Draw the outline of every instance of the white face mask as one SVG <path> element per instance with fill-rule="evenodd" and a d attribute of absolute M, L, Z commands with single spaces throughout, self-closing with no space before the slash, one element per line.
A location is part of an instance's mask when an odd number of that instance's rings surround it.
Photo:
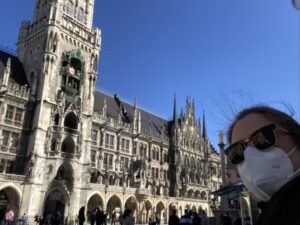
<path fill-rule="evenodd" d="M 244 184 L 248 190 L 250 192 L 258 199 L 262 201 L 268 201 L 283 185 L 287 183 L 290 179 L 297 171 L 293 172 L 293 166 L 291 161 L 288 156 L 294 152 L 298 147 L 294 147 L 288 154 L 284 151 L 278 147 L 274 147 L 267 151 L 262 151 L 255 148 L 249 145 L 244 152 L 244 162 L 243 162 L 237 166 L 239 173 Z"/>

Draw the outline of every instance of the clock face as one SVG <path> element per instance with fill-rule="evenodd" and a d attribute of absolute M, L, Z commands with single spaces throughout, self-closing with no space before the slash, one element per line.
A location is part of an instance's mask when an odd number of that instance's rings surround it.
<path fill-rule="evenodd" d="M 75 75 L 75 68 L 71 67 L 69 68 L 69 72 L 71 75 Z"/>

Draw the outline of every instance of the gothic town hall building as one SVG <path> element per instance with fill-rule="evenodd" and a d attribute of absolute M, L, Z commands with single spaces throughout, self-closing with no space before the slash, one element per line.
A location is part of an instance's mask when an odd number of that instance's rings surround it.
<path fill-rule="evenodd" d="M 181 114 L 177 114 L 175 98 L 173 107 L 174 111 L 172 120 L 166 120 L 139 108 L 137 103 L 129 104 L 116 95 L 112 96 L 96 90 L 96 83 L 98 76 L 98 62 L 101 46 L 101 31 L 92 27 L 94 0 L 36 0 L 34 13 L 32 22 L 26 21 L 22 22 L 19 33 L 16 55 L 0 50 L 0 212 L 5 211 L 9 206 L 18 216 L 26 212 L 32 221 L 34 215 L 45 216 L 60 211 L 70 222 L 83 205 L 87 211 L 99 205 L 110 215 L 114 211 L 122 212 L 127 208 L 132 209 L 137 223 L 146 223 L 149 217 L 157 214 L 161 219 L 162 223 L 166 221 L 172 208 L 177 208 L 180 216 L 186 207 L 194 211 L 206 210 L 209 216 L 213 214 L 210 205 L 210 192 L 219 188 L 221 184 L 220 167 L 220 157 L 207 139 L 204 115 L 200 126 L 200 119 L 195 119 L 195 108 L 193 100 L 188 96 L 185 109 Z"/>

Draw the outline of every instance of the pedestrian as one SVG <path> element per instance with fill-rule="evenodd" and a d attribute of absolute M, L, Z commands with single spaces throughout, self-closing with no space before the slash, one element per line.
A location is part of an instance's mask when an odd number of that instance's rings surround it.
<path fill-rule="evenodd" d="M 192 225 L 202 225 L 201 220 L 201 219 L 196 212 L 192 212 Z"/>
<path fill-rule="evenodd" d="M 259 225 L 300 225 L 300 215 L 298 211 L 300 204 L 300 178 L 299 174 L 300 168 L 300 126 L 292 117 L 285 113 L 276 109 L 266 106 L 255 106 L 246 109 L 237 114 L 228 131 L 227 138 L 230 145 L 225 151 L 229 162 L 235 166 L 245 186 L 256 201 L 263 207 L 256 224 Z"/>
<path fill-rule="evenodd" d="M 228 212 L 227 211 L 225 215 L 223 215 L 222 220 L 223 225 L 232 225 L 232 221 L 231 217 L 230 217 Z"/>
<path fill-rule="evenodd" d="M 168 225 L 179 225 L 180 223 L 179 224 L 179 219 L 177 215 L 176 214 L 177 212 L 175 208 L 174 210 L 173 208 L 172 213 L 169 218 Z"/>
<path fill-rule="evenodd" d="M 200 213 L 199 217 L 201 218 L 201 224 L 204 225 L 208 225 L 208 219 L 205 211 L 203 210 L 201 210 Z"/>
<path fill-rule="evenodd" d="M 187 209 L 185 209 L 184 214 L 185 215 L 181 216 L 180 221 L 180 225 L 191 225 L 192 223 L 192 219 L 191 221 L 189 210 Z"/>
<path fill-rule="evenodd" d="M 27 225 L 28 223 L 28 217 L 26 213 L 24 213 L 21 218 L 22 222 L 22 225 Z"/>
<path fill-rule="evenodd" d="M 123 216 L 122 217 L 122 225 L 134 225 L 134 219 L 132 215 L 132 211 L 130 209 L 126 209 L 124 212 Z"/>
<path fill-rule="evenodd" d="M 83 225 L 83 224 L 85 221 L 85 207 L 83 207 L 85 206 L 81 207 L 79 211 L 78 216 L 79 225 Z"/>
<path fill-rule="evenodd" d="M 12 209 L 8 208 L 5 215 L 5 225 L 11 225 L 13 221 L 14 217 L 14 211 L 13 213 Z"/>
<path fill-rule="evenodd" d="M 240 216 L 239 213 L 237 213 L 235 219 L 233 223 L 233 225 L 242 225 L 242 221 Z"/>
<path fill-rule="evenodd" d="M 74 219 L 75 225 L 79 225 L 79 220 L 77 212 L 74 217 Z"/>
<path fill-rule="evenodd" d="M 90 214 L 90 219 L 91 225 L 94 225 L 96 221 L 96 216 L 98 209 L 99 208 L 94 208 Z"/>
<path fill-rule="evenodd" d="M 157 225 L 160 225 L 160 218 L 159 214 L 156 214 L 155 220 Z"/>

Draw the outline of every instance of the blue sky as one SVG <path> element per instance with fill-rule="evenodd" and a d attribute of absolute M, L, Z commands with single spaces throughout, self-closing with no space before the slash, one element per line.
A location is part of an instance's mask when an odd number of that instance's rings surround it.
<path fill-rule="evenodd" d="M 196 0 L 97 0 L 95 6 L 94 25 L 102 29 L 102 46 L 97 87 L 119 95 L 130 102 L 136 97 L 139 105 L 152 112 L 170 119 L 172 114 L 173 97 L 175 93 L 178 100 L 177 108 L 184 107 L 186 95 L 191 95 L 195 100 L 197 118 L 202 116 L 202 111 L 205 110 L 209 137 L 215 146 L 217 142 L 217 134 L 219 130 L 226 130 L 233 108 L 240 109 L 251 104 L 260 103 L 267 103 L 278 108 L 285 110 L 285 104 L 291 105 L 295 111 L 295 118 L 299 119 L 299 18 L 299 12 L 294 9 L 289 1 L 275 0 L 253 0 L 249 1 L 231 0 L 221 1 Z M 15 48 L 19 26 L 22 20 L 31 20 L 33 11 L 34 0 L 11 0 L 1 2 L 0 15 L 0 45 Z"/>

